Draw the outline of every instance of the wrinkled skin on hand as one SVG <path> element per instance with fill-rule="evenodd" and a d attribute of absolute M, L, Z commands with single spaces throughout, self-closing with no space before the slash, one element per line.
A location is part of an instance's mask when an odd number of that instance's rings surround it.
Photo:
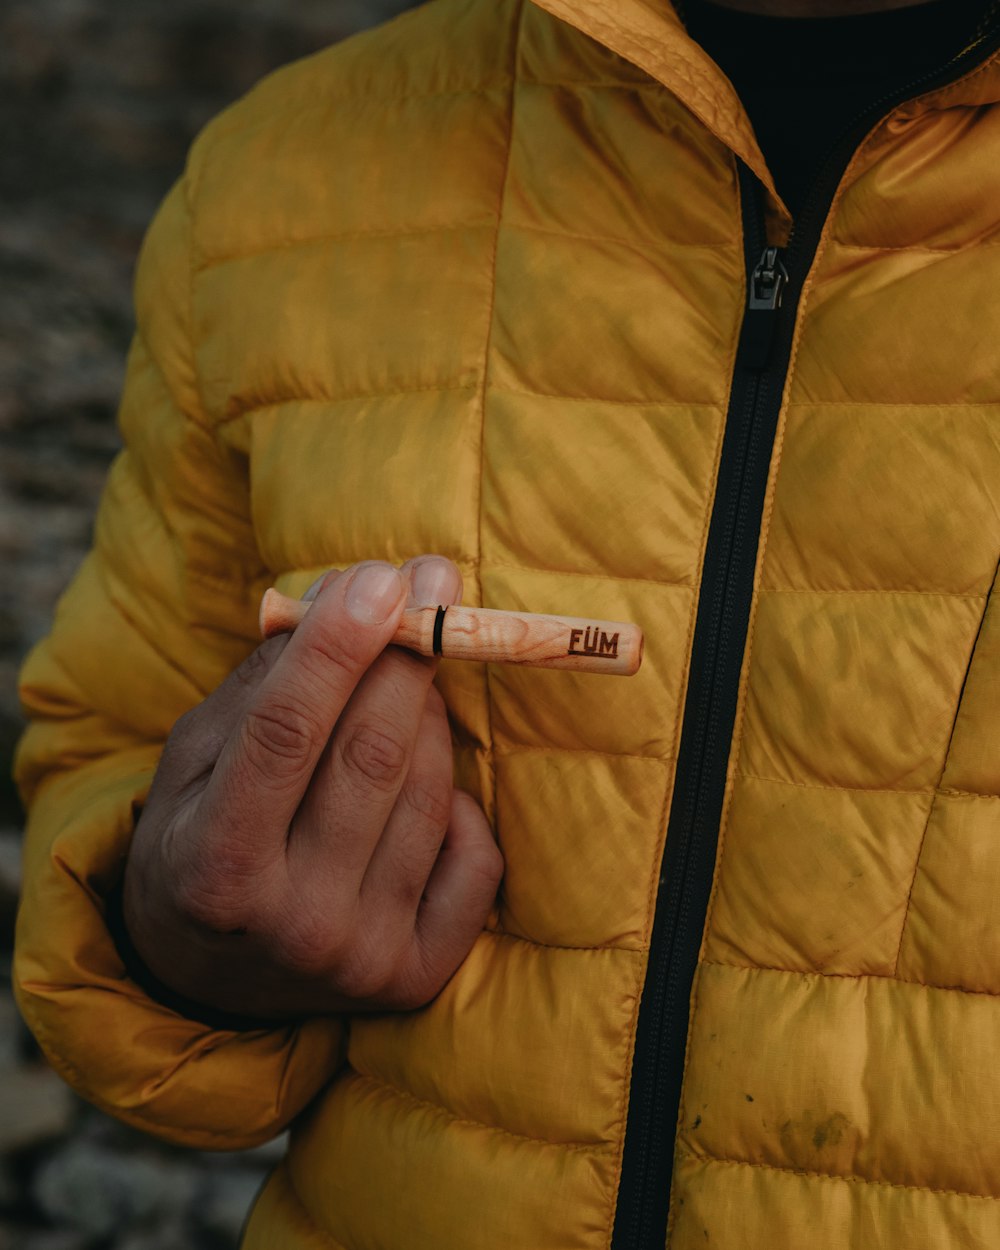
<path fill-rule="evenodd" d="M 315 604 L 294 634 L 263 643 L 217 690 L 178 721 L 170 735 L 129 851 L 124 886 L 124 916 L 133 945 L 157 978 L 189 999 L 222 1009 L 267 1018 L 420 1007 L 434 997 L 465 958 L 489 914 L 504 867 L 490 827 L 474 798 L 453 786 L 451 740 L 442 698 L 431 683 L 437 663 L 388 644 L 405 606 L 460 602 L 462 578 L 453 563 L 428 555 L 400 567 L 372 561 L 328 574 L 315 590 Z"/>

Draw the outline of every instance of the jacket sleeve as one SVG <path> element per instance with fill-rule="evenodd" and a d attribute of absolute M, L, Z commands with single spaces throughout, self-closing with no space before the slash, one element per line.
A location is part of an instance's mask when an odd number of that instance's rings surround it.
<path fill-rule="evenodd" d="M 262 1142 L 282 1129 L 332 1075 L 342 1058 L 344 1026 L 332 1018 L 314 1018 L 271 1028 L 226 1030 L 188 1019 L 151 998 L 127 975 L 105 921 L 105 899 L 122 873 L 136 806 L 143 802 L 169 730 L 180 715 L 205 697 L 256 645 L 256 605 L 268 578 L 254 544 L 245 459 L 210 427 L 199 401 L 191 329 L 191 219 L 183 182 L 167 197 L 145 240 L 136 277 L 137 332 L 131 349 L 119 419 L 125 446 L 110 472 L 97 518 L 94 546 L 59 605 L 51 634 L 33 650 L 22 671 L 21 695 L 30 724 L 18 751 L 15 774 L 29 814 L 24 856 L 24 885 L 17 923 L 14 974 L 18 1005 L 49 1061 L 81 1095 L 122 1120 L 175 1142 L 200 1148 L 241 1148 Z"/>

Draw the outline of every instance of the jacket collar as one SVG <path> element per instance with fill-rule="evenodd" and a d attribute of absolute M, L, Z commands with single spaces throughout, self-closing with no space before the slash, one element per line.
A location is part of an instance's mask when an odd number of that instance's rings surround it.
<path fill-rule="evenodd" d="M 773 183 L 749 120 L 732 85 L 699 44 L 690 38 L 672 4 L 665 0 L 534 0 L 534 3 L 598 41 L 668 87 L 722 142 L 744 161 L 775 195 Z"/>
<path fill-rule="evenodd" d="M 670 0 L 532 0 L 535 4 L 612 50 L 669 88 L 691 111 L 758 176 L 771 195 L 780 203 L 774 184 L 748 118 L 731 83 L 698 44 L 689 37 Z M 894 115 L 908 118 L 927 110 L 963 106 L 978 106 L 1000 102 L 1000 49 L 952 84 L 901 106 Z M 1000 5 L 994 5 L 994 22 L 1000 21 L 996 14 Z"/>

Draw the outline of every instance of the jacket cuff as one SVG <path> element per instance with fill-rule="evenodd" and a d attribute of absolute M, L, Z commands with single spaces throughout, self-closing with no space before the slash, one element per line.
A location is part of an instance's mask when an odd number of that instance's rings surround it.
<path fill-rule="evenodd" d="M 239 1149 L 257 1145 L 281 1131 L 333 1077 L 346 1058 L 346 1027 L 337 1017 L 312 1017 L 253 1028 L 244 1020 L 239 1029 L 209 1025 L 156 999 L 127 972 L 106 921 L 105 902 L 122 873 L 133 825 L 133 804 L 143 800 L 158 754 L 144 748 L 95 761 L 47 780 L 34 796 L 27 830 L 25 883 L 18 915 L 13 984 L 18 1006 L 50 1063 L 82 1096 L 126 1123 L 181 1145 L 203 1149 Z"/>
<path fill-rule="evenodd" d="M 156 977 L 144 962 L 132 942 L 124 919 L 124 876 L 118 879 L 105 898 L 105 922 L 119 957 L 129 977 L 148 997 L 176 1014 L 216 1029 L 233 1031 L 271 1029 L 281 1026 L 283 1022 L 273 1018 L 257 1017 L 231 1012 L 204 1004 L 181 995 Z"/>

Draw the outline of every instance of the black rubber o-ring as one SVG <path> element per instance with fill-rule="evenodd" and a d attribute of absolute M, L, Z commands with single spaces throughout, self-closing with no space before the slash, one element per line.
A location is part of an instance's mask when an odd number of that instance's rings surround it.
<path fill-rule="evenodd" d="M 442 637 L 445 614 L 447 609 L 446 606 L 438 605 L 433 630 L 432 649 L 435 656 L 442 656 Z"/>

